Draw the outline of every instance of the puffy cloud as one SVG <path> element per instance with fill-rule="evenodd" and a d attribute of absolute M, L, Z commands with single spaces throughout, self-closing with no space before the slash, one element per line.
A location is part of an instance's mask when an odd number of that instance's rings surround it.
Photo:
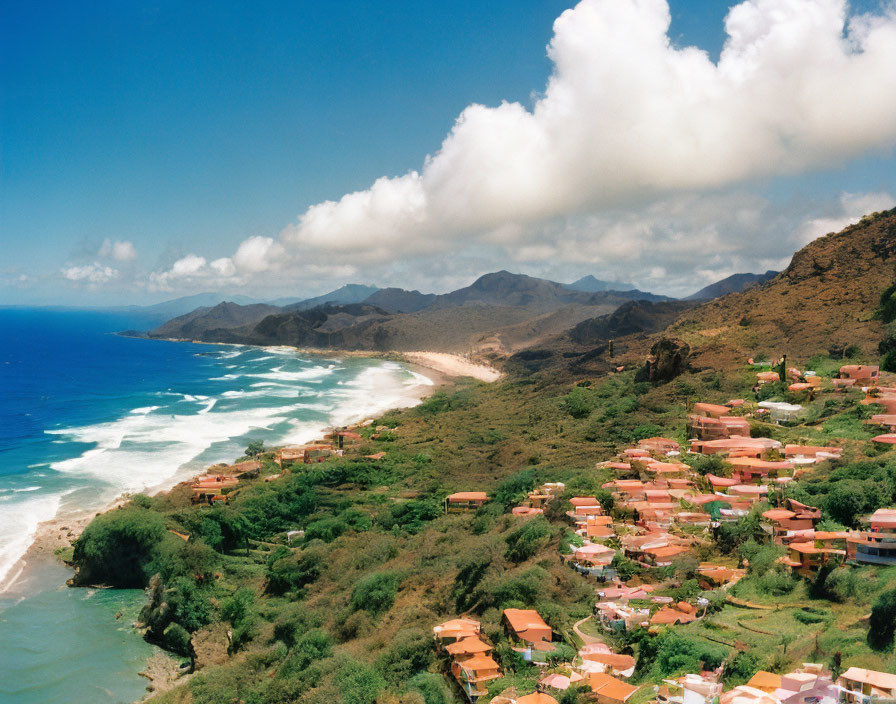
<path fill-rule="evenodd" d="M 555 67 L 544 94 L 530 111 L 518 103 L 466 107 L 436 154 L 425 161 L 422 171 L 376 181 L 370 189 L 310 207 L 282 236 L 284 244 L 317 250 L 365 252 L 378 259 L 401 253 L 439 251 L 510 226 L 538 224 L 564 214 L 646 203 L 674 192 L 715 188 L 769 174 L 791 173 L 835 162 L 896 140 L 896 91 L 883 88 L 896 83 L 896 7 L 890 6 L 882 16 L 848 17 L 846 0 L 748 0 L 730 9 L 725 26 L 728 38 L 717 64 L 696 47 L 677 48 L 669 39 L 670 12 L 666 0 L 586 0 L 557 18 L 548 52 Z M 518 230 L 532 238 L 532 227 Z"/>
<path fill-rule="evenodd" d="M 137 257 L 137 252 L 135 247 L 132 242 L 124 240 L 118 241 L 113 241 L 107 238 L 103 242 L 98 252 L 99 256 L 106 258 L 111 258 L 121 262 L 134 261 Z"/>
<path fill-rule="evenodd" d="M 119 271 L 110 267 L 95 263 L 78 266 L 72 266 L 63 268 L 61 272 L 64 277 L 70 281 L 86 283 L 90 285 L 95 285 L 107 283 L 115 279 L 119 276 Z"/>
<path fill-rule="evenodd" d="M 606 273 L 674 293 L 686 293 L 722 275 L 785 264 L 794 247 L 820 229 L 838 227 L 819 221 L 811 225 L 803 211 L 777 212 L 766 199 L 745 190 L 766 177 L 828 167 L 896 142 L 896 37 L 896 5 L 891 1 L 876 15 L 849 15 L 847 0 L 747 0 L 731 8 L 725 20 L 726 41 L 717 63 L 697 47 L 678 47 L 669 39 L 670 11 L 666 0 L 584 0 L 557 18 L 547 53 L 554 67 L 544 91 L 529 108 L 516 102 L 490 107 L 473 103 L 462 112 L 436 153 L 427 157 L 419 170 L 376 180 L 370 188 L 311 206 L 278 236 L 247 238 L 232 257 L 199 263 L 188 273 L 173 268 L 153 275 L 155 285 L 166 287 L 177 281 L 259 281 L 262 273 L 298 263 L 300 272 L 322 277 L 346 275 L 328 264 L 334 259 L 364 266 L 365 276 L 378 282 L 433 289 L 436 281 L 457 283 L 460 264 L 492 271 L 509 259 L 531 273 L 569 280 L 571 272 Z M 861 207 L 878 206 L 878 193 L 870 200 L 855 199 L 831 216 L 838 222 L 859 216 Z"/>

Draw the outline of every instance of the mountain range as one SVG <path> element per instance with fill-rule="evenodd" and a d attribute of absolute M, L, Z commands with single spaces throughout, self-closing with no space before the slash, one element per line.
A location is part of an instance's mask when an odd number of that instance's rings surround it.
<path fill-rule="evenodd" d="M 173 317 L 145 334 L 152 338 L 185 339 L 216 342 L 377 351 L 434 349 L 502 357 L 542 347 L 553 350 L 545 359 L 558 355 L 574 356 L 601 345 L 608 339 L 650 335 L 675 322 L 679 316 L 705 300 L 747 290 L 769 280 L 776 273 L 733 275 L 681 300 L 638 290 L 630 284 L 604 281 L 588 275 L 569 285 L 503 270 L 481 276 L 470 285 L 444 294 L 423 293 L 417 290 L 349 284 L 319 296 L 301 300 L 285 298 L 266 303 L 252 302 L 236 297 L 209 305 L 217 294 L 203 294 L 162 304 L 170 311 L 195 302 L 203 304 Z M 616 349 L 626 350 L 628 343 L 621 339 Z"/>

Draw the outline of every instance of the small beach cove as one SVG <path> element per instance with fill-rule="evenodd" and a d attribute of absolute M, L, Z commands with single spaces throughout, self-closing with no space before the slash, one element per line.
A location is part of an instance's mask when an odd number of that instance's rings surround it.
<path fill-rule="evenodd" d="M 8 536 L 0 546 L 4 582 L 12 587 L 0 595 L 0 674 L 7 684 L 0 693 L 7 702 L 129 702 L 143 697 L 149 680 L 138 674 L 153 656 L 158 676 L 173 668 L 161 651 L 144 642 L 132 625 L 145 599 L 143 591 L 72 589 L 62 586 L 73 573 L 56 559 L 56 551 L 69 546 L 96 513 L 111 507 L 122 494 L 161 491 L 202 472 L 210 465 L 239 458 L 249 439 L 263 439 L 267 445 L 308 442 L 320 436 L 325 428 L 358 422 L 392 408 L 416 405 L 452 373 L 422 358 L 380 359 L 334 354 L 316 355 L 288 348 L 230 347 L 133 339 L 107 334 L 126 325 L 116 318 L 94 314 L 41 312 L 36 319 L 17 310 L 12 317 L 10 346 L 3 351 L 4 373 L 24 386 L 3 408 L 8 421 L 0 449 L 6 462 L 0 476 L 0 510 Z M 45 670 L 61 658 L 71 664 L 70 683 L 84 679 L 75 689 Z M 102 657 L 77 644 L 85 640 L 102 645 Z M 79 352 L 77 358 L 63 351 L 67 334 Z M 40 633 L 39 643 L 28 645 L 26 638 Z M 95 633 L 100 628 L 114 643 Z"/>

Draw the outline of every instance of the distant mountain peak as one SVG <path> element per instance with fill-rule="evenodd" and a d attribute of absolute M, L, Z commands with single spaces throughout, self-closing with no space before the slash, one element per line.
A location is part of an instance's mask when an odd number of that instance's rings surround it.
<path fill-rule="evenodd" d="M 619 282 L 611 282 L 599 279 L 589 274 L 569 284 L 564 284 L 564 289 L 587 292 L 618 291 L 629 291 L 637 288 L 634 284 Z"/>

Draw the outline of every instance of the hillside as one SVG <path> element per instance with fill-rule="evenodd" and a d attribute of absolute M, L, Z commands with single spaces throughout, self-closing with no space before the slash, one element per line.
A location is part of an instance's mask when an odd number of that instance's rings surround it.
<path fill-rule="evenodd" d="M 241 305 L 231 302 L 222 302 L 212 307 L 202 307 L 184 315 L 172 319 L 147 334 L 151 337 L 159 338 L 200 339 L 215 341 L 221 330 L 235 328 L 257 322 L 269 315 L 280 312 L 280 308 L 266 304 Z"/>
<path fill-rule="evenodd" d="M 741 273 L 732 275 L 705 287 L 685 298 L 684 300 L 707 301 L 732 293 L 743 291 L 751 286 L 764 283 L 777 276 L 780 272 L 769 270 L 763 274 Z"/>
<path fill-rule="evenodd" d="M 385 288 L 378 290 L 368 297 L 364 302 L 384 309 L 393 313 L 413 313 L 428 307 L 437 296 L 433 294 L 424 294 L 416 290 L 407 290 L 399 288 Z"/>
<path fill-rule="evenodd" d="M 520 350 L 510 359 L 509 366 L 520 371 L 534 372 L 551 368 L 560 374 L 564 369 L 575 374 L 608 372 L 616 365 L 615 356 L 633 353 L 636 357 L 649 347 L 646 341 L 648 335 L 661 331 L 678 319 L 683 312 L 694 307 L 696 303 L 685 301 L 630 301 L 605 314 L 586 319 L 556 335 L 546 338 L 524 350 Z M 614 340 L 614 356 L 610 356 L 609 341 Z"/>
<path fill-rule="evenodd" d="M 330 304 L 337 305 L 360 303 L 364 301 L 379 290 L 376 286 L 370 286 L 358 284 L 347 284 L 337 289 L 322 295 L 290 303 L 277 303 L 283 306 L 285 310 L 293 311 L 300 310 L 308 310 L 317 306 Z"/>
<path fill-rule="evenodd" d="M 885 334 L 885 325 L 874 316 L 882 292 L 896 280 L 896 209 L 869 216 L 841 231 L 817 239 L 796 253 L 787 269 L 766 283 L 709 302 L 685 314 L 667 332 L 684 340 L 700 354 L 732 358 L 737 355 L 787 354 L 805 356 L 824 349 L 836 354 L 854 345 L 867 354 L 876 356 L 878 343 Z"/>
<path fill-rule="evenodd" d="M 207 341 L 266 345 L 277 344 L 357 350 L 402 351 L 434 349 L 453 352 L 486 351 L 507 354 L 565 330 L 586 319 L 613 311 L 619 306 L 634 299 L 658 300 L 663 297 L 637 291 L 604 291 L 592 293 L 568 290 L 558 283 L 507 272 L 484 275 L 469 286 L 447 294 L 435 295 L 393 288 L 376 290 L 360 303 L 307 307 L 305 302 L 280 308 L 261 304 L 249 306 L 229 304 L 199 310 L 168 322 L 147 334 L 151 337 L 196 339 Z M 339 291 L 359 296 L 363 287 L 343 287 Z"/>

